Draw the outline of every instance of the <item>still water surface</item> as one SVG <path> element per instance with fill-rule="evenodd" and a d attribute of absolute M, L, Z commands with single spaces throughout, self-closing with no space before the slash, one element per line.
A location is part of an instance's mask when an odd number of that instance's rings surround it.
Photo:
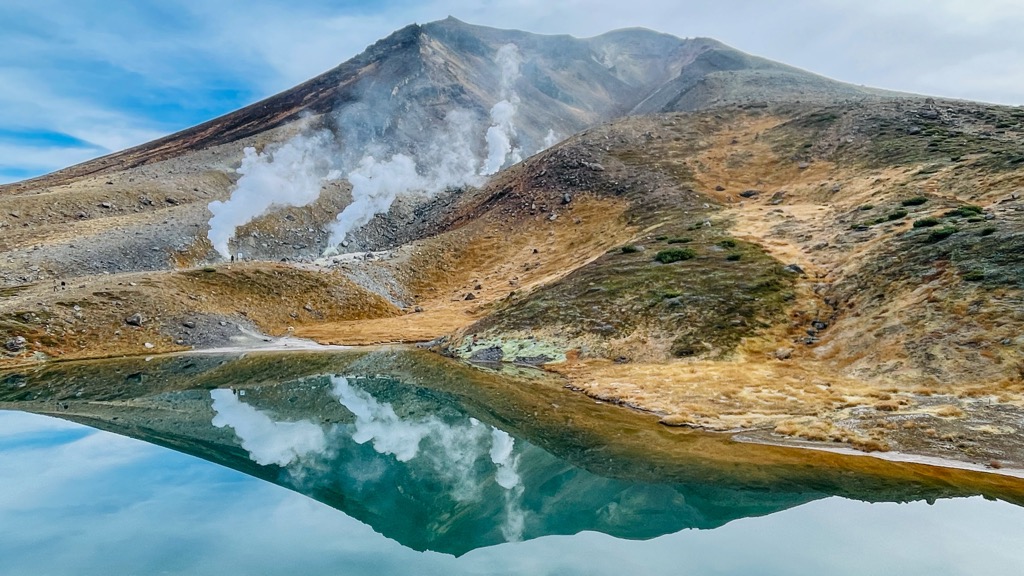
<path fill-rule="evenodd" d="M 0 410 L 0 574 L 636 574 L 648 570 L 675 574 L 1019 574 L 1024 570 L 1024 507 L 973 495 L 950 479 L 928 481 L 904 471 L 855 470 L 798 473 L 781 466 L 768 480 L 746 461 L 742 466 L 644 467 L 583 436 L 552 438 L 528 406 L 478 411 L 453 392 L 454 383 L 441 390 L 416 383 L 418 372 L 403 364 L 402 377 L 380 372 L 408 359 L 367 360 L 244 382 L 221 379 L 226 371 L 242 373 L 221 361 L 216 379 L 205 369 L 205 386 L 171 379 L 146 382 L 137 369 L 111 369 L 96 378 L 127 380 L 143 390 L 73 389 L 81 385 L 81 373 L 69 381 L 48 373 L 43 380 L 2 378 L 8 391 L 3 407 L 58 414 L 62 418 Z M 514 420 L 516 408 L 534 423 Z M 165 377 L 154 365 L 148 376 Z"/>

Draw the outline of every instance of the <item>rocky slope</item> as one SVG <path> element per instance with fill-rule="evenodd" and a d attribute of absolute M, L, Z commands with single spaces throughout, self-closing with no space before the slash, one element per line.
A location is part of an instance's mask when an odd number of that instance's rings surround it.
<path fill-rule="evenodd" d="M 1024 394 L 1024 255 L 1023 112 L 1014 108 L 903 97 L 841 84 L 733 51 L 711 40 L 683 40 L 634 29 L 582 40 L 473 27 L 451 19 L 401 30 L 332 72 L 257 105 L 155 143 L 0 190 L 0 276 L 3 280 L 0 321 L 11 363 L 40 357 L 75 358 L 177 350 L 223 342 L 237 326 L 276 335 L 295 334 L 339 344 L 432 341 L 436 350 L 474 360 L 543 364 L 589 395 L 657 413 L 666 424 L 749 431 L 760 440 L 786 435 L 816 442 L 841 441 L 866 450 L 898 449 L 951 456 L 995 466 L 1024 460 L 1019 436 Z M 347 182 L 326 182 L 315 204 L 272 211 L 238 230 L 234 245 L 254 260 L 223 263 L 205 238 L 208 201 L 225 198 L 234 184 L 241 145 L 270 146 L 311 129 L 333 128 L 353 155 L 375 141 L 412 154 L 426 144 L 416 138 L 456 107 L 482 114 L 502 95 L 494 54 L 510 42 L 523 57 L 518 91 L 524 142 L 552 129 L 577 134 L 495 175 L 482 185 L 448 189 L 434 197 L 404 197 L 352 235 L 344 254 L 314 261 L 326 243 L 325 225 L 352 199 Z M 345 131 L 355 117 L 363 130 Z"/>

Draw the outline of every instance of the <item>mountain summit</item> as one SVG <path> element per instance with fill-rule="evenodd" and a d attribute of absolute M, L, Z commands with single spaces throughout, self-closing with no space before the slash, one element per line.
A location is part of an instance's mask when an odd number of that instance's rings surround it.
<path fill-rule="evenodd" d="M 838 82 L 798 69 L 749 55 L 707 38 L 683 39 L 645 29 L 622 29 L 584 40 L 566 35 L 543 35 L 471 25 L 449 16 L 444 20 L 402 28 L 341 65 L 298 86 L 227 115 L 155 141 L 44 177 L 48 183 L 112 169 L 119 170 L 176 156 L 185 152 L 251 139 L 267 131 L 297 122 L 306 116 L 332 116 L 342 139 L 357 150 L 374 141 L 408 144 L 419 140 L 426 125 L 441 122 L 448 111 L 458 107 L 485 121 L 490 108 L 501 99 L 502 69 L 494 60 L 502 46 L 515 44 L 522 65 L 515 82 L 520 108 L 518 131 L 525 147 L 537 149 L 551 130 L 566 137 L 594 124 L 627 115 L 696 110 L 735 104 L 758 105 L 768 102 L 829 102 L 879 97 L 894 94 Z"/>

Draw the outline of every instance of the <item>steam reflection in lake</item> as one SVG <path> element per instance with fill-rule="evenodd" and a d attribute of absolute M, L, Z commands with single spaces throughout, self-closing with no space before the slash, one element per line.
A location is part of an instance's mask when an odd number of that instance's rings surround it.
<path fill-rule="evenodd" d="M 0 412 L 0 553 L 4 574 L 405 574 L 621 574 L 651 571 L 691 574 L 958 574 L 1017 575 L 1024 564 L 1024 508 L 976 498 L 941 500 L 934 504 L 870 504 L 832 497 L 766 516 L 736 520 L 714 530 L 687 530 L 644 541 L 619 539 L 592 531 L 475 549 L 459 558 L 437 552 L 416 552 L 384 537 L 345 514 L 294 492 L 223 467 L 150 444 L 59 420 L 16 412 Z M 476 438 L 493 476 L 508 446 L 482 433 Z"/>

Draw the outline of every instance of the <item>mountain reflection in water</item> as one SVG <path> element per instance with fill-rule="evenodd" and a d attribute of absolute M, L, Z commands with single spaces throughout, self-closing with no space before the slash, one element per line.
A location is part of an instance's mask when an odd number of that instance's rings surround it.
<path fill-rule="evenodd" d="M 407 547 L 459 555 L 499 543 L 592 531 L 626 539 L 645 540 L 691 528 L 711 529 L 741 518 L 763 516 L 835 494 L 857 500 L 903 502 L 980 494 L 1017 503 L 1024 501 L 1024 487 L 1019 479 L 786 448 L 737 444 L 723 437 L 664 428 L 646 417 L 563 390 L 560 382 L 540 373 L 490 373 L 406 349 L 328 354 L 168 357 L 43 366 L 37 369 L 0 373 L 0 407 L 52 415 L 178 450 L 287 487 L 337 509 Z"/>
<path fill-rule="evenodd" d="M 688 528 L 711 528 L 738 517 L 764 514 L 783 509 L 823 496 L 818 494 L 765 493 L 757 497 L 725 488 L 634 482 L 600 477 L 462 412 L 457 405 L 443 405 L 434 398 L 416 394 L 416 389 L 390 379 L 353 376 L 315 376 L 293 385 L 307 395 L 328 395 L 346 409 L 350 419 L 322 426 L 310 419 L 286 420 L 276 418 L 271 404 L 264 410 L 246 403 L 246 397 L 258 402 L 263 398 L 249 390 L 211 389 L 213 426 L 233 429 L 236 443 L 259 465 L 281 467 L 276 481 L 341 509 L 410 547 L 461 554 L 478 547 L 554 534 L 572 534 L 589 529 L 625 538 L 648 538 Z M 379 400 L 368 390 L 386 391 L 391 402 Z"/>

